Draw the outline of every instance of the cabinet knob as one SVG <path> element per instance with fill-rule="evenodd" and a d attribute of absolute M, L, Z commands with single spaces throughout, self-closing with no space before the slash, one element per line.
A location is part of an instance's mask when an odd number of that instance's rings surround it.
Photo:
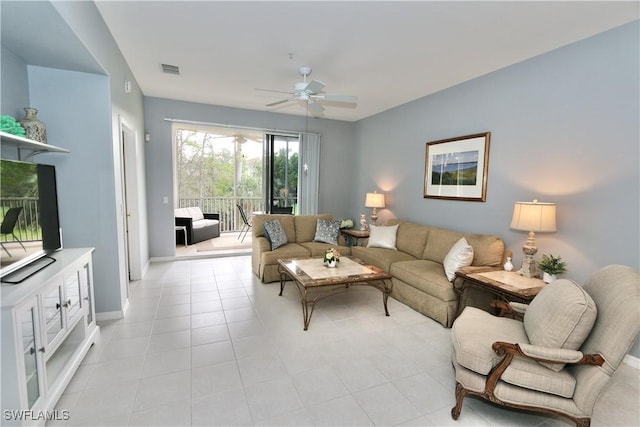
<path fill-rule="evenodd" d="M 33 355 L 35 352 L 35 348 L 31 347 L 29 350 L 29 354 Z"/>
<path fill-rule="evenodd" d="M 88 297 L 84 297 L 85 302 L 86 301 L 89 301 L 89 297 L 87 296 Z"/>
<path fill-rule="evenodd" d="M 43 353 L 45 352 L 45 347 L 42 347 L 38 350 Z"/>
<path fill-rule="evenodd" d="M 56 309 L 60 309 L 61 305 L 58 303 L 56 303 Z"/>
<path fill-rule="evenodd" d="M 64 307 L 67 308 L 70 306 L 71 306 L 71 299 L 69 299 L 69 300 L 65 302 Z"/>

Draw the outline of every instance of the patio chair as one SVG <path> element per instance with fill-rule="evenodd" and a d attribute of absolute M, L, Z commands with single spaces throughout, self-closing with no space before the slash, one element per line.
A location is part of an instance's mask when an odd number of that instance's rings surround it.
<path fill-rule="evenodd" d="M 5 214 L 4 218 L 0 227 L 0 234 L 4 236 L 5 235 L 12 235 L 13 239 L 19 243 L 25 251 L 27 250 L 19 238 L 15 235 L 14 230 L 16 224 L 23 207 L 15 207 L 9 209 Z M 11 257 L 12 256 L 9 252 L 4 245 L 4 242 L 0 242 L 0 244 L 5 252 Z"/>
<path fill-rule="evenodd" d="M 243 224 L 239 235 L 238 238 L 239 240 L 241 237 L 241 242 L 243 242 L 248 232 L 251 228 L 252 226 L 252 222 L 247 216 L 243 208 L 240 204 L 236 205 L 240 213 Z"/>

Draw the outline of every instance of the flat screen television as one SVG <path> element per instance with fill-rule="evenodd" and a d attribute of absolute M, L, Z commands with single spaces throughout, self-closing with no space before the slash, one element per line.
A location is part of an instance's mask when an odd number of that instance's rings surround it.
<path fill-rule="evenodd" d="M 38 164 L 20 161 L 1 159 L 0 164 L 0 215 L 2 219 L 0 241 L 1 245 L 0 270 L 0 277 L 3 282 L 17 283 L 53 261 L 47 254 L 62 248 L 62 242 L 58 211 L 58 205 L 55 167 L 51 165 Z M 18 274 L 18 270 L 25 270 L 26 274 Z M 32 266 L 30 272 L 28 266 Z"/>

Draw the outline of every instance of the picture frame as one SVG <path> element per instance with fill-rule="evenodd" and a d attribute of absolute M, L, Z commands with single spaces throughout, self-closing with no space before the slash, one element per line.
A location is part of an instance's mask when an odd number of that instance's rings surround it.
<path fill-rule="evenodd" d="M 424 198 L 486 202 L 486 195 L 490 140 L 490 132 L 486 132 L 429 142 L 426 143 L 424 187 Z"/>

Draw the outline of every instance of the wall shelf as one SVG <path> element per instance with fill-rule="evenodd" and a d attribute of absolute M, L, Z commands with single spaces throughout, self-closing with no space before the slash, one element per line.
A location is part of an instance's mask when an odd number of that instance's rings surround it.
<path fill-rule="evenodd" d="M 41 143 L 27 138 L 0 131 L 0 136 L 3 150 L 6 146 L 16 147 L 18 151 L 18 156 L 19 160 L 26 160 L 35 155 L 42 153 L 67 153 L 71 152 L 67 149 L 48 144 Z M 23 150 L 29 152 L 29 154 L 23 158 L 22 153 Z"/>

